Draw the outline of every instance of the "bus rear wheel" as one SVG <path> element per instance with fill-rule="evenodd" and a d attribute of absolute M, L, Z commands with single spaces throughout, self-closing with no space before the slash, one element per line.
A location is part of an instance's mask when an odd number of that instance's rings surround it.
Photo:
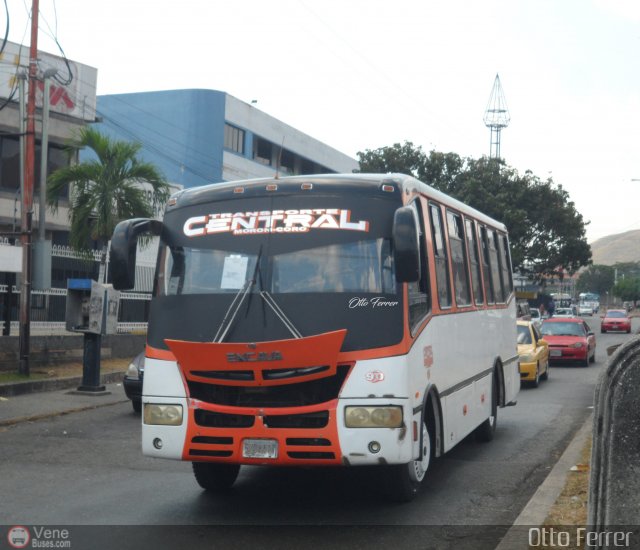
<path fill-rule="evenodd" d="M 423 424 L 422 437 L 422 458 L 405 464 L 392 465 L 387 467 L 388 471 L 386 477 L 386 491 L 389 498 L 395 502 L 409 502 L 413 500 L 417 494 L 434 455 L 434 448 L 432 440 L 432 435 L 429 431 L 426 424 Z"/>
<path fill-rule="evenodd" d="M 491 393 L 491 414 L 485 421 L 476 428 L 475 435 L 476 440 L 482 442 L 488 442 L 493 440 L 497 424 L 498 402 L 498 378 L 495 371 L 492 376 Z M 537 369 L 537 376 L 539 376 L 539 369 Z"/>
<path fill-rule="evenodd" d="M 193 462 L 192 465 L 195 478 L 198 484 L 204 489 L 211 492 L 223 492 L 231 488 L 237 478 L 240 468 L 240 464 Z"/>

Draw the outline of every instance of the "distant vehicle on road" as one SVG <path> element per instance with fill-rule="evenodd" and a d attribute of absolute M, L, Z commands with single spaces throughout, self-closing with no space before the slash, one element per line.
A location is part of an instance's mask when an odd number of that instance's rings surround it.
<path fill-rule="evenodd" d="M 578 315 L 593 315 L 594 311 L 593 307 L 591 304 L 585 303 L 580 303 L 578 307 Z"/>
<path fill-rule="evenodd" d="M 141 412 L 141 400 L 144 370 L 145 356 L 145 352 L 143 351 L 136 356 L 130 363 L 123 379 L 123 385 L 126 395 L 131 401 L 134 412 L 139 413 Z"/>
<path fill-rule="evenodd" d="M 628 315 L 626 310 L 622 309 L 613 309 L 607 311 L 603 316 L 601 326 L 601 333 L 605 333 L 609 331 L 622 331 L 627 333 L 631 333 L 631 320 Z"/>
<path fill-rule="evenodd" d="M 596 340 L 594 333 L 583 319 L 575 318 L 559 318 L 555 317 L 545 320 L 542 324 L 540 331 L 544 339 L 549 344 L 549 356 L 551 362 L 572 363 L 576 362 L 585 367 L 591 362 L 595 362 Z"/>
<path fill-rule="evenodd" d="M 549 373 L 549 353 L 548 344 L 542 337 L 535 323 L 526 321 L 519 320 L 517 323 L 517 343 L 519 359 L 521 380 L 523 382 L 528 382 L 534 387 L 538 387 L 540 379 L 547 380 Z"/>
<path fill-rule="evenodd" d="M 560 308 L 556 308 L 555 312 L 554 317 L 575 317 L 574 312 L 572 308 L 568 307 L 564 307 Z"/>
<path fill-rule="evenodd" d="M 541 323 L 543 319 L 542 315 L 539 309 L 534 307 L 535 308 L 530 308 L 530 314 L 532 323 L 539 329 Z"/>

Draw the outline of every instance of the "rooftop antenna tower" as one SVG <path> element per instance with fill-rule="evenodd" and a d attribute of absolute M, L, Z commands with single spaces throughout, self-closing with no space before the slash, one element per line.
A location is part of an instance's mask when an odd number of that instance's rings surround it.
<path fill-rule="evenodd" d="M 490 158 L 501 158 L 500 151 L 501 130 L 507 127 L 510 121 L 510 117 L 505 98 L 500 82 L 499 76 L 497 73 L 483 120 L 485 124 L 491 130 L 490 143 Z"/>

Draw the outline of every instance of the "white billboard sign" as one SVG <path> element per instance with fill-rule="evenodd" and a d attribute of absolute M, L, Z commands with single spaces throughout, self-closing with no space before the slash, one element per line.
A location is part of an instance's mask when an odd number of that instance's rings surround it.
<path fill-rule="evenodd" d="M 51 111 L 86 121 L 94 121 L 96 114 L 96 101 L 97 69 L 44 52 L 38 51 L 38 75 L 40 79 L 47 69 L 57 69 L 56 77 L 51 79 L 50 100 L 50 107 Z M 8 41 L 0 58 L 0 98 L 7 98 L 12 97 L 13 101 L 18 101 L 17 87 L 19 70 L 27 74 L 29 65 L 29 49 Z M 44 83 L 41 79 L 37 81 L 36 98 L 36 103 L 38 107 L 42 106 Z"/>

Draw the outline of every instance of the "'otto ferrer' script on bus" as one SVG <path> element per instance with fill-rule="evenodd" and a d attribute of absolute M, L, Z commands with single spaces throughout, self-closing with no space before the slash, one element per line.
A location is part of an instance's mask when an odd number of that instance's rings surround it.
<path fill-rule="evenodd" d="M 222 233 L 231 233 L 235 235 L 243 235 L 273 233 L 305 233 L 313 229 L 333 229 L 369 232 L 369 221 L 363 221 L 351 222 L 351 210 L 341 209 L 293 209 L 289 210 L 255 211 L 213 214 L 191 217 L 185 223 L 183 229 L 185 236 L 194 237 Z"/>

